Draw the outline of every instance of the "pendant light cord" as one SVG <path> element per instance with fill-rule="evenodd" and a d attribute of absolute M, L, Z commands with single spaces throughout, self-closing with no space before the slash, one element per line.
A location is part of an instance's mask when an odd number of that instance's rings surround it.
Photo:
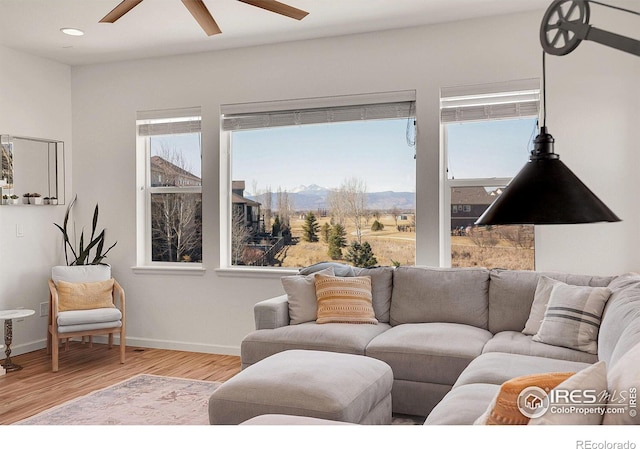
<path fill-rule="evenodd" d="M 546 104 L 546 62 L 545 53 L 543 50 L 542 55 L 542 85 L 543 105 L 542 126 L 546 128 L 546 117 L 547 119 Z"/>

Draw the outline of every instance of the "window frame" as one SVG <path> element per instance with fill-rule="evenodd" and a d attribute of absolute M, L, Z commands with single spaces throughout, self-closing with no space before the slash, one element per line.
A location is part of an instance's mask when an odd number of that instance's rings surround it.
<path fill-rule="evenodd" d="M 138 112 L 136 122 L 136 183 L 137 187 L 136 204 L 136 264 L 133 268 L 134 272 L 142 273 L 149 272 L 200 273 L 205 272 L 203 262 L 169 262 L 152 260 L 152 217 L 151 206 L 153 194 L 200 194 L 203 202 L 202 176 L 200 186 L 187 185 L 183 186 L 152 186 L 151 179 L 151 136 L 140 135 L 139 130 L 141 122 L 149 122 L 166 119 L 197 119 L 202 126 L 202 116 L 200 108 L 176 109 Z M 200 133 L 200 155 L 202 161 L 202 130 L 201 125 L 199 130 L 194 132 Z M 205 242 L 201 234 L 201 246 Z M 166 135 L 179 134 L 177 133 L 167 133 Z"/>
<path fill-rule="evenodd" d="M 225 124 L 225 114 L 244 114 L 277 113 L 286 111 L 328 109 L 337 108 L 345 108 L 381 104 L 388 104 L 409 102 L 413 104 L 412 114 L 416 115 L 416 90 L 411 90 L 404 91 L 309 98 L 250 103 L 228 104 L 220 105 L 220 135 L 219 194 L 220 237 L 219 246 L 220 250 L 218 271 L 227 273 L 278 274 L 298 274 L 298 267 L 251 266 L 233 265 L 231 251 L 232 228 L 231 223 L 231 216 L 233 208 L 232 199 L 232 162 L 231 135 L 234 130 L 224 128 L 229 128 L 229 123 Z"/>
<path fill-rule="evenodd" d="M 475 187 L 494 188 L 505 188 L 514 177 L 461 178 L 449 179 L 448 172 L 448 134 L 447 125 L 453 123 L 461 123 L 479 121 L 497 121 L 521 118 L 538 118 L 540 106 L 540 96 L 539 79 L 526 79 L 507 82 L 472 86 L 463 86 L 441 89 L 440 108 L 440 135 L 442 163 L 442 177 L 441 238 L 441 245 L 440 264 L 444 267 L 451 267 L 451 224 L 452 214 L 451 193 L 453 188 Z M 460 96 L 460 101 L 451 101 L 452 107 L 446 114 L 448 120 L 443 120 L 444 115 L 443 98 Z M 467 105 L 474 118 L 464 119 L 464 109 Z M 480 110 L 484 100 L 488 105 L 482 113 L 487 117 L 481 118 Z M 501 106 L 505 104 L 517 105 L 513 108 L 506 110 Z M 517 104 L 519 101 L 526 103 L 521 112 Z M 531 102 L 537 102 L 536 115 L 532 112 L 534 108 Z M 454 113 L 451 111 L 456 107 L 460 109 Z M 491 108 L 495 103 L 497 111 Z M 458 205 L 458 212 L 462 206 Z M 495 117 L 489 116 L 495 113 Z"/>

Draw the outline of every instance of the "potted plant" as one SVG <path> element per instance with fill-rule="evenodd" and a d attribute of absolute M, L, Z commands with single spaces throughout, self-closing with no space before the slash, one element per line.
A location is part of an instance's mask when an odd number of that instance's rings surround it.
<path fill-rule="evenodd" d="M 63 233 L 65 259 L 68 266 L 81 265 L 106 265 L 102 262 L 107 256 L 108 252 L 117 244 L 117 241 L 104 252 L 105 236 L 105 229 L 96 234 L 99 210 L 96 203 L 93 215 L 91 234 L 87 243 L 85 245 L 85 235 L 83 230 L 77 243 L 71 240 L 68 228 L 69 215 L 71 210 L 77 199 L 77 194 L 67 208 L 64 218 L 63 225 L 53 224 Z"/>
<path fill-rule="evenodd" d="M 32 193 L 30 196 L 29 203 L 31 204 L 38 205 L 42 205 L 43 203 L 43 199 L 39 193 Z"/>
<path fill-rule="evenodd" d="M 8 204 L 9 198 L 9 196 L 7 195 L 3 195 L 2 198 L 2 204 L 4 205 Z"/>
<path fill-rule="evenodd" d="M 14 194 L 9 197 L 9 204 L 12 204 L 17 205 L 19 201 L 19 196 Z"/>
<path fill-rule="evenodd" d="M 50 197 L 49 202 L 49 204 L 53 205 L 57 205 L 58 203 L 58 201 L 57 197 Z"/>
<path fill-rule="evenodd" d="M 49 205 L 50 203 L 50 198 L 48 197 L 44 197 L 43 200 L 43 204 L 45 205 Z"/>
<path fill-rule="evenodd" d="M 30 202 L 29 200 L 31 195 L 30 193 L 27 193 L 23 194 L 23 204 L 30 204 Z"/>

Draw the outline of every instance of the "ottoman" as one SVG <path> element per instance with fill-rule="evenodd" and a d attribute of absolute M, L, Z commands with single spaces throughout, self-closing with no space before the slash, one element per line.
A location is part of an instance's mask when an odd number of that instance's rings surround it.
<path fill-rule="evenodd" d="M 392 369 L 385 362 L 365 356 L 312 350 L 289 350 L 272 355 L 246 368 L 214 391 L 209 400 L 209 424 L 239 424 L 259 415 L 272 414 L 303 416 L 359 424 L 391 424 L 392 415 L 391 392 L 393 381 Z"/>

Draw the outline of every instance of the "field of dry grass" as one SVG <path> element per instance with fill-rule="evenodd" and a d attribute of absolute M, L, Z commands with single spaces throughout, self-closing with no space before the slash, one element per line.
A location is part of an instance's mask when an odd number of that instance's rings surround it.
<path fill-rule="evenodd" d="M 534 270 L 534 250 L 530 248 L 524 248 L 516 247 L 507 240 L 499 239 L 490 246 L 482 247 L 475 243 L 473 239 L 467 236 L 453 236 L 451 245 L 452 257 L 452 267 L 480 267 Z M 384 225 L 384 230 L 374 232 L 370 230 L 370 224 L 363 233 L 363 241 L 369 241 L 379 265 L 392 265 L 396 262 L 402 265 L 415 265 L 415 232 L 399 232 L 392 215 L 381 216 L 380 220 Z M 297 244 L 287 247 L 281 258 L 283 267 L 297 267 L 306 266 L 319 262 L 330 260 L 328 253 L 328 244 L 321 240 L 314 243 L 301 241 Z M 295 217 L 291 222 L 293 236 L 301 236 L 304 219 Z M 348 243 L 355 240 L 354 226 L 347 224 Z M 319 219 L 320 227 L 330 219 L 324 217 Z M 397 225 L 410 225 L 410 220 L 399 221 Z M 346 254 L 345 248 L 342 254 Z"/>

